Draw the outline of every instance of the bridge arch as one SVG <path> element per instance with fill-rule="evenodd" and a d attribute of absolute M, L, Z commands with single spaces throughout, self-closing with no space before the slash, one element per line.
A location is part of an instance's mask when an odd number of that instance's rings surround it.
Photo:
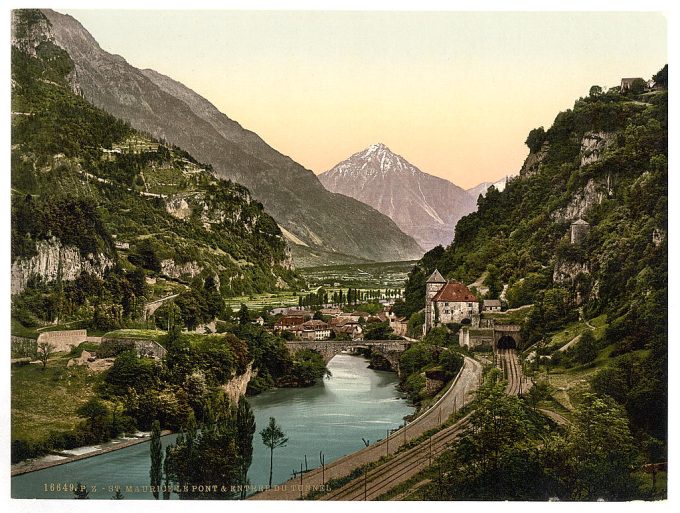
<path fill-rule="evenodd" d="M 389 362 L 393 370 L 399 373 L 399 359 L 401 355 L 410 345 L 409 341 L 399 340 L 375 340 L 353 341 L 287 341 L 286 344 L 290 352 L 294 353 L 302 349 L 311 349 L 321 354 L 327 364 L 336 355 L 345 352 L 357 352 L 361 349 L 369 349 L 372 353 L 380 356 Z"/>

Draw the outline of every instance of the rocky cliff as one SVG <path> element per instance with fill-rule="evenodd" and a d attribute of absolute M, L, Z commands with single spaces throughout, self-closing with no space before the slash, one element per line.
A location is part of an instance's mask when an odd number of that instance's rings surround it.
<path fill-rule="evenodd" d="M 101 253 L 82 256 L 79 248 L 72 246 L 64 246 L 56 237 L 49 240 L 41 240 L 36 243 L 37 254 L 29 258 L 18 258 L 11 265 L 11 293 L 15 294 L 23 291 L 31 278 L 39 278 L 48 283 L 60 279 L 66 281 L 74 280 L 83 272 L 87 272 L 101 278 L 106 270 L 113 266 L 114 261 L 111 257 Z"/>

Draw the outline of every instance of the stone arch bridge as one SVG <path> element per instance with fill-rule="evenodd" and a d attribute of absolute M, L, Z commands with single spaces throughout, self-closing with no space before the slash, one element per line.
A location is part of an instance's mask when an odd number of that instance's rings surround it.
<path fill-rule="evenodd" d="M 318 341 L 300 341 L 294 340 L 285 342 L 291 354 L 293 354 L 304 349 L 309 349 L 319 353 L 327 364 L 336 355 L 342 353 L 357 353 L 364 349 L 370 349 L 372 354 L 376 354 L 384 358 L 388 361 L 391 367 L 395 372 L 399 373 L 399 360 L 402 353 L 410 347 L 410 342 L 403 340 L 377 340 L 343 341 L 328 340 Z"/>

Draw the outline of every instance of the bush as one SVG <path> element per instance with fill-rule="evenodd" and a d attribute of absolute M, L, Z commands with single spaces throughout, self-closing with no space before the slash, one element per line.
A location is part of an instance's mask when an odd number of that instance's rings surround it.
<path fill-rule="evenodd" d="M 571 351 L 575 361 L 581 364 L 588 364 L 595 360 L 597 356 L 597 350 L 594 337 L 591 331 L 586 331 L 581 335 L 579 340 Z"/>
<path fill-rule="evenodd" d="M 96 350 L 98 358 L 104 358 L 115 357 L 126 351 L 135 351 L 135 345 L 133 341 L 118 339 L 107 339 L 109 338 L 103 340 Z"/>
<path fill-rule="evenodd" d="M 541 125 L 541 127 L 531 130 L 528 135 L 527 139 L 525 143 L 529 148 L 531 153 L 535 153 L 539 151 L 546 139 L 546 134 L 544 129 Z"/>
<path fill-rule="evenodd" d="M 156 384 L 158 379 L 156 365 L 153 360 L 138 357 L 135 351 L 128 351 L 120 354 L 116 359 L 113 366 L 109 369 L 105 377 L 108 390 L 115 395 L 125 395 L 129 388 L 142 392 L 152 387 Z"/>
<path fill-rule="evenodd" d="M 459 353 L 453 350 L 449 350 L 442 352 L 439 358 L 439 363 L 445 372 L 447 379 L 451 379 L 456 376 L 459 371 L 462 367 L 464 362 L 464 357 Z"/>
<path fill-rule="evenodd" d="M 31 441 L 17 439 L 11 441 L 11 464 L 14 464 L 30 458 L 36 458 L 46 454 L 47 451 L 44 444 Z"/>

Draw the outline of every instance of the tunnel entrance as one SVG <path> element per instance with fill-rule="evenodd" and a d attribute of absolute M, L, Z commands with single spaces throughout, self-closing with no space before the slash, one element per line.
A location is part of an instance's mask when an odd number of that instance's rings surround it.
<path fill-rule="evenodd" d="M 497 349 L 517 349 L 517 343 L 513 337 L 508 335 L 503 335 L 499 340 L 497 344 Z"/>

